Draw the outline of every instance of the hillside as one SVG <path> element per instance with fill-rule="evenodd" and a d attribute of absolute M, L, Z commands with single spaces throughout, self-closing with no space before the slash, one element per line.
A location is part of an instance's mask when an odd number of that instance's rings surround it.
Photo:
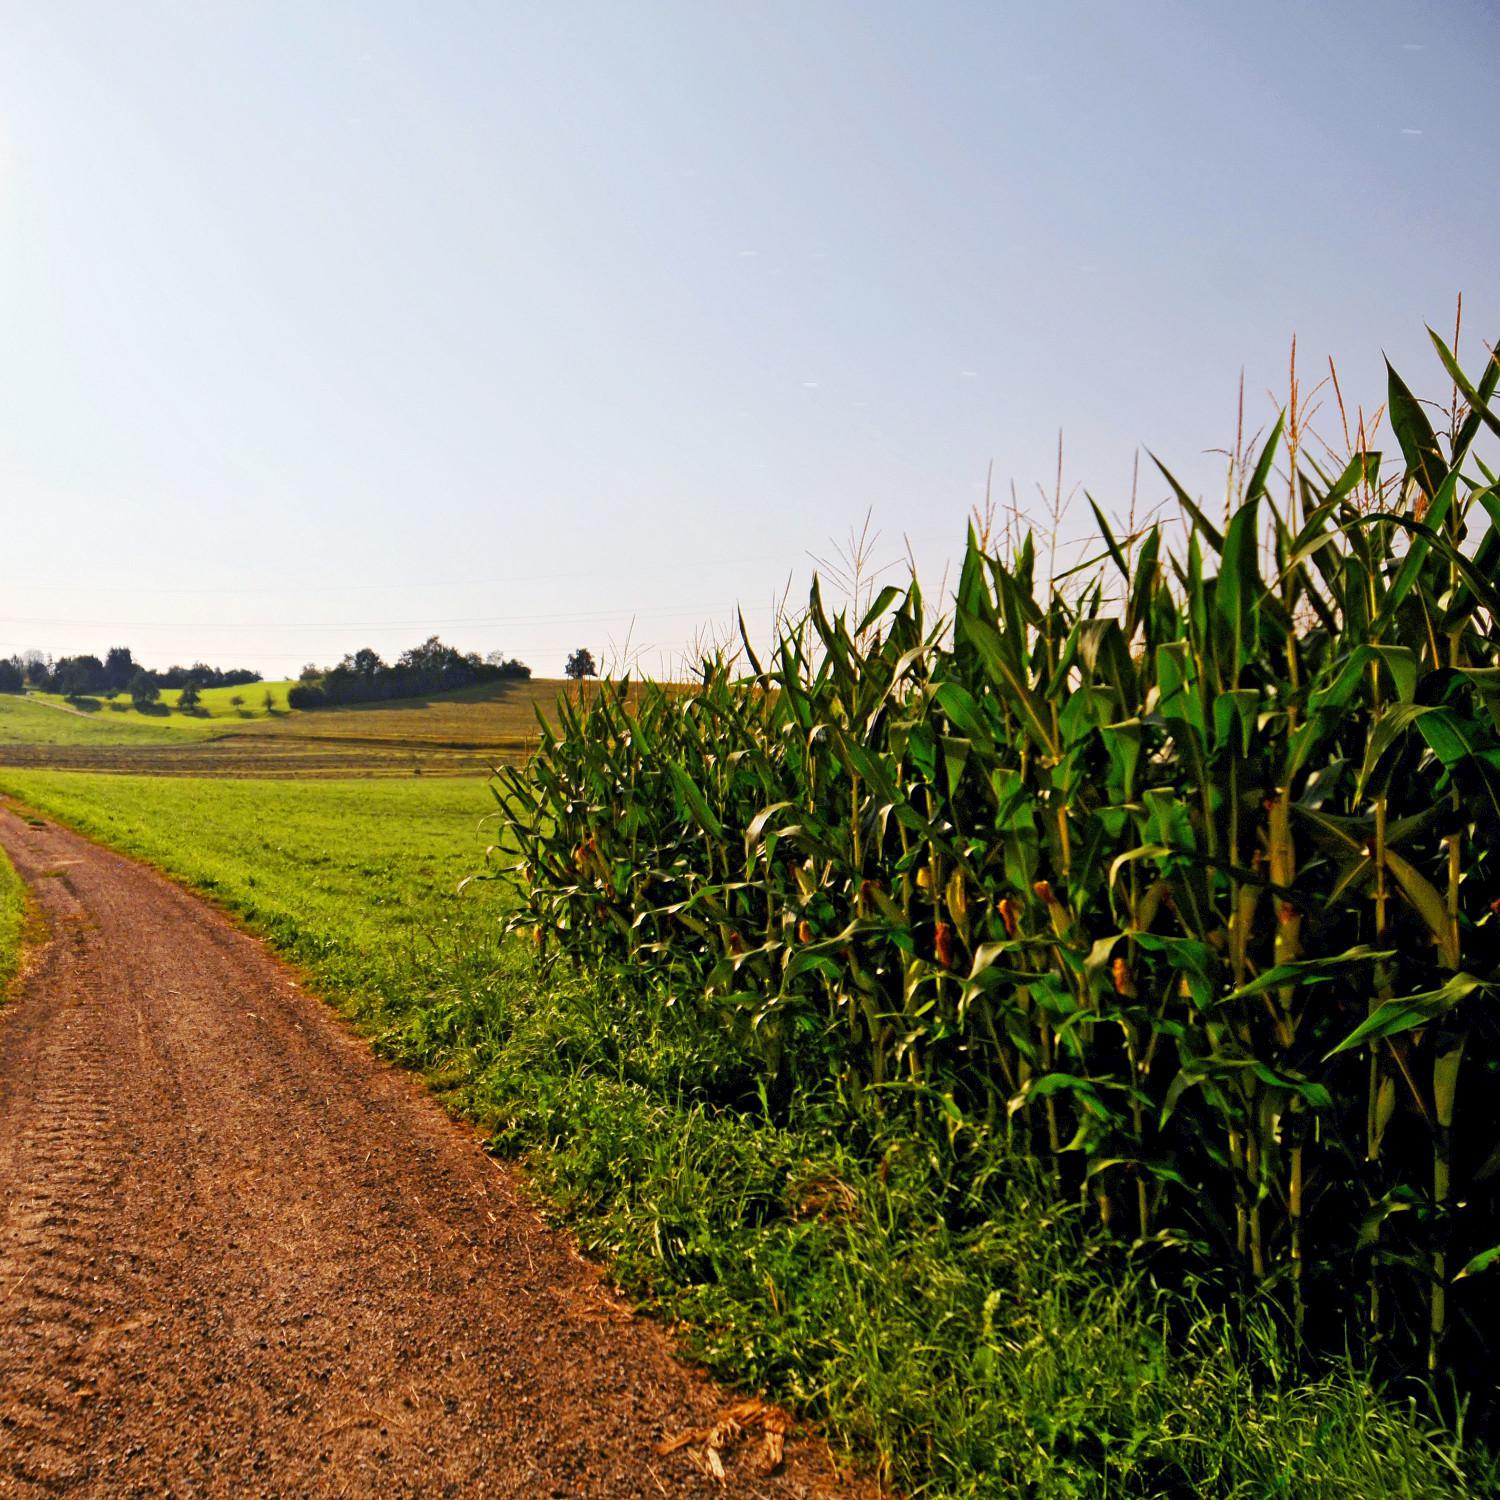
<path fill-rule="evenodd" d="M 126 700 L 93 700 L 93 709 L 80 709 L 50 695 L 0 696 L 0 765 L 201 775 L 330 775 L 483 774 L 497 763 L 521 760 L 537 739 L 537 709 L 549 713 L 558 693 L 569 685 L 554 679 L 492 683 L 428 697 L 330 709 L 266 712 L 263 699 L 268 687 L 283 705 L 287 683 L 204 691 L 202 712 L 185 716 L 172 710 L 177 694 L 165 693 L 159 710 L 136 711 Z M 234 695 L 247 700 L 239 709 L 229 702 Z"/>
<path fill-rule="evenodd" d="M 186 712 L 180 710 L 181 688 L 161 688 L 159 702 L 137 709 L 128 693 L 67 698 L 59 694 L 34 692 L 29 695 L 33 700 L 53 705 L 106 722 L 136 724 L 169 725 L 180 728 L 207 721 L 247 722 L 288 711 L 287 693 L 295 681 L 285 680 L 200 689 L 198 707 Z"/>

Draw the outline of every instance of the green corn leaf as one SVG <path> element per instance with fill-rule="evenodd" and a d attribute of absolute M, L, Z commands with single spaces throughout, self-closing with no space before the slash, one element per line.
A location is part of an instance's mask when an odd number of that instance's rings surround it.
<path fill-rule="evenodd" d="M 1085 496 L 1092 511 L 1100 534 L 1105 543 L 1108 555 L 1114 562 L 1126 581 L 1130 581 L 1130 569 L 1124 555 L 1116 541 L 1106 519 L 1091 495 Z"/>
<path fill-rule="evenodd" d="M 1252 504 L 1265 495 L 1267 482 L 1269 477 L 1277 448 L 1284 430 L 1285 416 L 1284 410 L 1279 415 L 1271 433 L 1263 447 L 1256 466 L 1245 492 L 1245 504 Z"/>
<path fill-rule="evenodd" d="M 1446 903 L 1437 889 L 1400 854 L 1388 848 L 1385 852 L 1385 862 L 1404 894 L 1421 916 L 1439 950 L 1441 959 L 1448 968 L 1458 968 L 1458 954 L 1454 950 Z"/>
<path fill-rule="evenodd" d="M 1060 1071 L 1046 1074 L 1029 1080 L 1008 1102 L 1008 1112 L 1014 1114 L 1032 1100 L 1060 1093 L 1066 1093 L 1098 1118 L 1110 1118 L 1110 1112 L 1101 1097 L 1095 1080 Z"/>
<path fill-rule="evenodd" d="M 779 801 L 764 808 L 753 817 L 746 829 L 745 840 L 747 852 L 753 851 L 759 844 L 764 836 L 766 825 L 777 813 L 796 806 L 790 801 Z"/>
<path fill-rule="evenodd" d="M 1496 435 L 1500 435 L 1500 417 L 1490 409 L 1490 401 L 1500 380 L 1500 348 L 1490 354 L 1478 391 L 1470 382 L 1444 341 L 1429 327 L 1429 335 L 1448 374 L 1470 408 L 1471 418 L 1489 427 Z"/>
<path fill-rule="evenodd" d="M 1415 654 L 1409 647 L 1392 645 L 1377 645 L 1370 648 L 1389 672 L 1401 703 L 1411 703 L 1415 695 L 1420 665 Z"/>
<path fill-rule="evenodd" d="M 972 742 L 976 741 L 987 747 L 994 746 L 994 737 L 972 693 L 959 682 L 949 680 L 939 685 L 935 694 L 938 705 L 956 730 Z"/>
<path fill-rule="evenodd" d="M 1148 450 L 1148 454 L 1170 486 L 1177 500 L 1216 553 L 1222 553 L 1224 546 L 1224 537 L 1205 515 L 1180 484 L 1155 455 Z"/>
<path fill-rule="evenodd" d="M 1365 758 L 1356 783 L 1355 800 L 1362 800 L 1368 785 L 1382 759 L 1414 723 L 1434 711 L 1434 706 L 1409 703 L 1401 703 L 1390 708 L 1382 715 L 1368 741 Z"/>
<path fill-rule="evenodd" d="M 1394 957 L 1394 950 L 1375 950 L 1366 945 L 1358 945 L 1338 955 L 1277 965 L 1265 971 L 1255 979 L 1226 996 L 1224 1003 L 1231 1003 L 1288 985 L 1332 977 L 1339 971 L 1369 962 Z"/>
<path fill-rule="evenodd" d="M 979 652 L 987 667 L 1009 690 L 1011 704 L 1037 745 L 1055 759 L 1059 752 L 1052 735 L 1048 715 L 1043 702 L 1024 679 L 1018 665 L 1000 633 L 983 621 L 973 618 L 962 618 L 959 626 Z"/>
<path fill-rule="evenodd" d="M 1482 1273 L 1500 1260 L 1500 1245 L 1495 1245 L 1473 1256 L 1455 1276 L 1453 1280 L 1458 1281 Z"/>
<path fill-rule="evenodd" d="M 1384 1002 L 1362 1023 L 1325 1055 L 1325 1061 L 1374 1039 L 1388 1037 L 1430 1025 L 1450 1012 L 1469 995 L 1481 988 L 1491 988 L 1471 974 L 1459 973 L 1454 975 L 1440 988 Z"/>
<path fill-rule="evenodd" d="M 1125 627 L 1126 639 L 1133 639 L 1138 631 L 1148 624 L 1158 587 L 1158 562 L 1160 546 L 1160 528 L 1153 526 L 1143 540 L 1137 557 Z"/>
<path fill-rule="evenodd" d="M 1358 452 L 1350 459 L 1344 470 L 1329 491 L 1324 500 L 1330 505 L 1345 498 L 1362 485 L 1373 487 L 1378 484 L 1382 455 L 1379 451 Z"/>
<path fill-rule="evenodd" d="M 1434 536 L 1446 518 L 1454 500 L 1459 474 L 1456 467 L 1438 486 L 1422 526 L 1402 518 L 1402 523 L 1416 534 L 1394 582 L 1388 590 L 1370 627 L 1371 637 L 1378 637 L 1417 581 L 1432 548 Z"/>
<path fill-rule="evenodd" d="M 1168 1182 L 1185 1189 L 1190 1187 L 1188 1180 L 1168 1162 L 1159 1158 L 1131 1157 L 1108 1157 L 1096 1159 L 1090 1163 L 1085 1175 L 1089 1178 L 1113 1168 L 1123 1168 L 1143 1172 L 1160 1181 Z"/>
<path fill-rule="evenodd" d="M 1438 448 L 1434 432 L 1423 408 L 1387 360 L 1388 382 L 1388 407 L 1392 426 L 1402 450 L 1408 473 L 1414 478 L 1430 502 L 1435 499 L 1448 471 Z"/>
<path fill-rule="evenodd" d="M 1236 725 L 1238 729 L 1235 748 L 1240 755 L 1249 755 L 1260 699 L 1259 693 L 1251 689 L 1236 689 L 1219 694 L 1214 701 L 1215 747 L 1221 749 L 1229 745 Z"/>
<path fill-rule="evenodd" d="M 901 589 L 894 585 L 886 585 L 880 592 L 870 606 L 857 627 L 857 634 L 862 638 L 875 622 L 888 611 L 890 607 L 901 595 Z"/>
<path fill-rule="evenodd" d="M 676 787 L 702 829 L 715 839 L 721 839 L 724 834 L 723 826 L 710 807 L 697 783 L 676 762 L 668 762 L 667 769 Z"/>

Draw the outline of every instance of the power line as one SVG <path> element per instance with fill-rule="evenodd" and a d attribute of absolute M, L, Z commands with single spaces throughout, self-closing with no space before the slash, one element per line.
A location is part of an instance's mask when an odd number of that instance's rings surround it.
<path fill-rule="evenodd" d="M 673 606 L 642 610 L 628 606 L 602 610 L 487 617 L 422 618 L 401 620 L 289 622 L 252 620 L 242 621 L 197 621 L 83 620 L 67 618 L 0 616 L 0 624 L 115 630 L 299 630 L 342 631 L 479 626 L 494 628 L 513 628 L 558 621 L 688 615 L 701 616 L 719 614 L 739 608 L 738 604 L 726 604 Z"/>

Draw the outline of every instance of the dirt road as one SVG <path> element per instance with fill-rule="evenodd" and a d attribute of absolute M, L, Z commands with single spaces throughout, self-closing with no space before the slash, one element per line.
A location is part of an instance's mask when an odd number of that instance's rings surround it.
<path fill-rule="evenodd" d="M 36 827 L 0 809 L 0 841 L 37 895 L 52 932 L 0 1020 L 0 1496 L 496 1496 L 811 1495 L 831 1489 L 828 1463 L 813 1446 L 788 1445 L 787 1465 L 768 1478 L 755 1471 L 765 1440 L 757 1430 L 723 1452 L 726 1485 L 709 1476 L 715 1459 L 701 1442 L 658 1457 L 660 1440 L 710 1423 L 732 1400 L 674 1360 L 661 1330 L 631 1314 L 519 1197 L 512 1180 L 406 1076 L 383 1066 L 257 942 L 166 879 L 54 826 Z"/>

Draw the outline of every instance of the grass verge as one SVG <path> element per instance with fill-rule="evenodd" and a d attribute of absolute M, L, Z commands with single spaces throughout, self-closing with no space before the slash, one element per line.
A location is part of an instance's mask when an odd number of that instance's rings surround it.
<path fill-rule="evenodd" d="M 497 1150 L 526 1161 L 541 1196 L 641 1303 L 675 1324 L 686 1348 L 721 1376 L 790 1400 L 910 1495 L 1062 1497 L 1453 1497 L 1494 1492 L 1485 1455 L 1433 1426 L 1413 1407 L 1379 1397 L 1352 1365 L 1308 1375 L 1291 1368 L 1268 1315 L 1231 1325 L 1192 1293 L 1148 1293 L 1032 1173 L 997 1150 L 955 1189 L 943 1150 L 903 1132 L 854 1134 L 832 1099 L 807 1098 L 774 1115 L 756 1088 L 754 1063 L 666 998 L 624 999 L 583 975 L 539 983 L 525 953 L 496 947 L 496 888 L 454 889 L 481 857 L 485 796 L 475 782 L 218 782 L 1 771 L 0 790 L 165 869 L 234 910 L 309 974 L 387 1055 L 424 1072 L 450 1108 L 487 1124 Z"/>
<path fill-rule="evenodd" d="M 4 852 L 0 849 L 0 1001 L 4 998 L 5 992 L 16 972 L 24 929 L 26 924 L 27 904 L 25 887 L 11 865 Z"/>

